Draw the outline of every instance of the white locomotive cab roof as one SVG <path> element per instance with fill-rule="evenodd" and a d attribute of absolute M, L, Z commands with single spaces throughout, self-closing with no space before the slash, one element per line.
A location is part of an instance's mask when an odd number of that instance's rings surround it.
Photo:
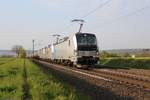
<path fill-rule="evenodd" d="M 79 32 L 72 34 L 68 37 L 64 37 L 63 39 L 59 39 L 61 40 L 57 43 L 52 44 L 55 45 L 62 43 L 66 41 L 70 38 L 72 38 L 77 34 L 91 34 L 96 35 L 92 33 L 77 33 Z"/>

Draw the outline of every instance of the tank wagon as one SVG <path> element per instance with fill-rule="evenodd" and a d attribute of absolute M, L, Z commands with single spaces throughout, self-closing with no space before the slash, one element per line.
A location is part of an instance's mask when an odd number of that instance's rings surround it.
<path fill-rule="evenodd" d="M 73 65 L 77 67 L 83 67 L 85 65 L 94 65 L 98 63 L 99 59 L 99 52 L 97 42 L 96 36 L 94 34 L 88 33 L 76 33 L 76 34 L 69 36 L 71 37 L 66 37 L 63 39 L 62 39 L 57 43 L 51 45 L 44 49 L 42 53 L 40 51 L 39 57 L 43 59 L 50 59 L 50 61 L 57 63 L 61 63 L 65 65 L 69 65 L 71 66 Z"/>

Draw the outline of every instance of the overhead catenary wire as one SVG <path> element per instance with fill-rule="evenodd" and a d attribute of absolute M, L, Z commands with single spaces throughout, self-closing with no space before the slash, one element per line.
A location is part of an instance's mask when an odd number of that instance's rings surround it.
<path fill-rule="evenodd" d="M 103 7 L 108 4 L 108 3 L 112 1 L 113 0 L 107 0 L 107 1 L 101 4 L 94 9 L 89 12 L 81 17 L 82 19 L 90 15 L 95 12 L 99 9 Z"/>
<path fill-rule="evenodd" d="M 149 9 L 150 8 L 150 4 L 149 6 L 143 7 L 132 12 L 122 16 L 116 18 L 109 22 L 108 22 L 102 26 L 102 27 L 108 24 L 110 24 L 118 21 L 126 17 L 128 17 L 136 14 L 143 11 L 144 10 Z M 113 0 L 107 0 L 107 1 L 101 4 L 94 9 L 82 16 L 81 19 L 83 19 L 87 17 L 95 12 L 99 9 L 103 7 L 108 4 L 108 3 L 112 1 Z M 71 24 L 69 25 L 63 29 L 67 29 L 73 26 L 73 24 Z M 98 28 L 98 27 L 99 26 L 95 27 Z M 95 29 L 95 28 L 94 27 L 94 29 Z"/>
<path fill-rule="evenodd" d="M 83 19 L 87 17 L 98 10 L 99 9 L 103 7 L 108 4 L 108 3 L 112 1 L 113 0 L 107 0 L 106 2 L 102 3 L 96 7 L 96 8 L 85 14 L 81 17 L 79 18 Z M 66 27 L 62 29 L 64 30 L 68 29 L 73 26 L 73 24 L 71 24 Z"/>
<path fill-rule="evenodd" d="M 116 18 L 104 24 L 102 24 L 104 25 L 100 27 L 103 27 L 109 25 L 112 23 L 114 23 L 127 17 L 129 17 L 137 14 L 147 9 L 150 9 L 150 5 L 143 7 L 136 10 L 134 10 L 134 11 L 122 16 Z M 93 29 L 99 28 L 99 26 L 97 26 Z"/>

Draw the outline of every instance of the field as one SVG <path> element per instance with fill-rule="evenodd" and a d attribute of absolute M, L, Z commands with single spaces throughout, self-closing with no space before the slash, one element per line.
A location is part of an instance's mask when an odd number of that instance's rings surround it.
<path fill-rule="evenodd" d="M 131 58 L 117 58 L 113 57 L 115 58 L 111 57 L 113 58 L 104 58 L 100 60 L 101 64 L 101 65 L 106 66 L 110 66 L 112 68 L 130 68 L 145 69 L 150 69 L 150 58 L 145 58 L 147 57 L 143 58 L 145 57 L 141 58 L 133 58 L 135 59 Z"/>
<path fill-rule="evenodd" d="M 15 60 L 12 58 L 6 58 L 8 57 L 4 58 L 0 57 L 0 65 L 8 62 L 8 61 Z"/>
<path fill-rule="evenodd" d="M 23 100 L 27 99 L 40 100 L 87 100 L 91 99 L 87 96 L 82 94 L 77 91 L 71 86 L 58 80 L 51 72 L 47 71 L 33 63 L 29 60 L 19 59 L 13 59 L 13 60 L 9 58 L 2 58 L 1 57 L 0 62 L 6 62 L 0 65 L 0 100 Z"/>

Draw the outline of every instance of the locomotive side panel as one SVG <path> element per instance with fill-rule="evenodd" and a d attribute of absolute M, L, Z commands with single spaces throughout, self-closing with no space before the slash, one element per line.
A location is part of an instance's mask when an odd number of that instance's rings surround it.
<path fill-rule="evenodd" d="M 65 59 L 63 60 L 68 59 L 68 50 L 69 52 L 68 48 L 67 41 L 65 41 L 56 45 L 55 46 L 55 59 Z"/>
<path fill-rule="evenodd" d="M 68 58 L 70 59 L 71 63 L 72 63 L 76 64 L 77 60 L 77 49 L 76 36 L 74 34 L 73 37 L 72 35 L 68 41 L 68 45 L 69 49 L 68 50 L 68 55 L 69 53 Z"/>
<path fill-rule="evenodd" d="M 74 54 L 75 48 L 73 40 L 73 37 L 71 37 L 66 40 L 60 43 L 55 45 L 54 47 L 55 51 L 54 56 L 55 54 L 55 59 L 60 60 L 66 61 L 68 63 L 73 63 L 75 59 L 74 60 L 75 56 L 75 52 Z"/>

